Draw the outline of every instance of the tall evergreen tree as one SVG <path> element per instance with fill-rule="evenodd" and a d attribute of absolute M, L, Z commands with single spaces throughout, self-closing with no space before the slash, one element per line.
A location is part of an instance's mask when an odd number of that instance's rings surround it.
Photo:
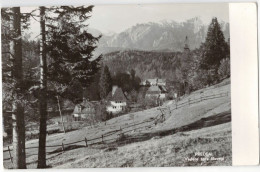
<path fill-rule="evenodd" d="M 48 52 L 48 54 L 44 54 L 48 60 L 48 65 L 45 67 L 44 57 L 41 61 L 43 65 L 41 65 L 42 69 L 41 81 L 42 81 L 40 86 L 41 90 L 40 104 L 43 112 L 47 111 L 47 106 L 45 102 L 47 99 L 45 91 L 49 92 L 49 98 L 58 95 L 62 97 L 69 98 L 69 87 L 73 85 L 73 81 L 76 80 L 85 88 L 93 81 L 94 76 L 99 69 L 99 62 L 102 56 L 93 59 L 93 55 L 92 53 L 96 47 L 96 43 L 100 37 L 95 37 L 88 33 L 88 26 L 85 22 L 89 19 L 93 6 L 81 6 L 77 7 L 67 6 L 63 6 L 59 7 L 52 7 L 48 8 L 44 7 L 40 7 L 40 9 L 42 44 L 46 42 L 46 48 L 43 47 L 41 54 Z M 42 113 L 40 128 L 39 145 L 38 168 L 46 168 L 46 125 L 47 113 Z M 44 38 L 43 34 L 46 34 L 46 38 Z M 49 89 L 47 90 L 47 80 Z M 42 89 L 43 86 L 46 89 Z"/>
<path fill-rule="evenodd" d="M 11 110 L 12 114 L 12 125 L 13 129 L 12 133 L 13 137 L 13 167 L 15 168 L 22 169 L 26 168 L 25 143 L 25 132 L 24 109 L 24 105 L 25 93 L 27 88 L 24 82 L 23 73 L 23 68 L 22 37 L 22 28 L 26 28 L 27 26 L 28 17 L 20 12 L 20 7 L 14 7 L 12 8 L 4 8 L 1 10 L 2 18 L 2 27 L 4 27 L 4 35 L 2 32 L 2 45 L 4 45 L 4 53 L 2 50 L 3 60 L 2 66 L 3 74 L 3 108 L 6 110 Z"/>
<path fill-rule="evenodd" d="M 218 22 L 217 18 L 213 18 L 210 25 L 209 26 L 205 43 L 204 42 L 204 46 L 202 50 L 203 51 L 201 65 L 202 68 L 207 70 L 212 69 L 217 70 L 220 64 L 220 61 L 225 58 L 229 57 L 229 48 L 227 42 L 225 42 L 225 40 L 223 32 L 222 32 L 220 24 Z"/>
<path fill-rule="evenodd" d="M 46 38 L 45 17 L 45 7 L 41 6 L 40 9 L 40 32 L 41 36 L 40 45 L 40 86 L 39 107 L 40 119 L 39 140 L 38 160 L 38 164 L 37 168 L 45 168 L 46 166 L 46 148 L 45 150 L 46 144 L 47 123 L 47 69 L 46 48 Z"/>
<path fill-rule="evenodd" d="M 15 157 L 14 160 L 14 168 L 26 168 L 25 146 L 25 134 L 24 113 L 24 109 L 21 103 L 15 101 L 13 103 L 12 107 L 13 131 L 13 149 Z M 13 76 L 17 82 L 18 85 L 16 85 L 17 91 L 15 95 L 15 99 L 19 100 L 18 95 L 19 97 L 20 91 L 19 91 L 21 88 L 23 79 L 22 58 L 22 50 L 21 29 L 21 16 L 20 9 L 19 7 L 16 7 L 12 8 L 13 17 L 11 20 L 11 30 L 13 30 L 15 34 L 14 36 L 16 36 L 11 40 L 10 49 L 10 54 L 14 56 L 13 65 L 14 69 L 13 72 Z"/>
<path fill-rule="evenodd" d="M 105 65 L 106 66 L 102 67 L 101 72 L 99 85 L 100 97 L 101 99 L 105 99 L 108 94 L 111 91 L 112 87 L 112 80 L 109 70 L 109 68 Z"/>

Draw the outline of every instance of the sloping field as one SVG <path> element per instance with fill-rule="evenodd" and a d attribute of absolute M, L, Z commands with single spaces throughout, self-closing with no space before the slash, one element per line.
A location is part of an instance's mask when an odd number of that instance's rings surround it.
<path fill-rule="evenodd" d="M 61 148 L 62 142 L 65 146 L 65 152 L 61 156 L 65 156 L 67 152 L 82 150 L 82 156 L 91 154 L 97 153 L 97 156 L 103 156 L 98 154 L 105 146 L 98 146 L 90 148 L 85 148 L 85 137 L 88 141 L 88 144 L 101 141 L 101 135 L 107 136 L 104 140 L 105 143 L 110 143 L 112 144 L 105 144 L 110 147 L 113 146 L 122 146 L 118 142 L 112 143 L 120 137 L 117 135 L 122 132 L 128 138 L 133 140 L 129 142 L 143 141 L 139 143 L 131 143 L 135 145 L 140 144 L 140 150 L 142 144 L 145 142 L 149 143 L 149 140 L 154 137 L 163 136 L 171 138 L 173 137 L 176 143 L 183 144 L 182 141 L 178 141 L 179 137 L 175 138 L 177 132 L 184 131 L 190 131 L 191 133 L 184 140 L 193 137 L 191 130 L 197 130 L 204 127 L 203 131 L 205 134 L 211 130 L 211 128 L 217 125 L 225 123 L 230 123 L 231 117 L 230 83 L 229 78 L 218 84 L 192 93 L 188 96 L 182 97 L 178 104 L 179 105 L 184 104 L 176 109 L 176 105 L 175 102 L 170 103 L 161 107 L 162 112 L 158 107 L 138 112 L 127 114 L 110 120 L 105 123 L 100 123 L 92 127 L 86 127 L 80 130 L 69 132 L 65 134 L 61 133 L 62 134 L 51 135 L 47 137 L 47 146 L 54 146 L 47 148 L 47 152 L 51 153 L 47 156 L 54 161 L 52 157 L 57 155 L 57 152 L 61 153 Z M 34 164 L 35 159 L 37 159 L 37 154 L 38 140 L 31 140 L 26 143 L 26 147 L 36 147 L 33 149 L 27 149 L 27 162 Z M 160 122 L 155 125 L 153 119 L 154 119 L 162 114 L 163 112 L 166 120 Z M 231 131 L 230 124 L 228 125 L 222 125 L 226 128 L 225 132 Z M 202 98 L 210 95 L 221 95 L 214 98 L 207 97 L 207 100 Z M 227 137 L 225 144 L 231 140 L 231 133 Z M 7 168 L 11 166 L 9 161 L 4 163 Z M 8 152 L 4 152 L 4 158 L 8 156 Z M 82 141 L 71 145 L 67 145 L 65 144 Z M 193 103 L 193 100 L 197 100 L 194 103 L 187 104 L 188 101 Z M 96 166 L 93 164 L 89 164 L 89 167 Z M 222 129 L 218 128 L 220 134 Z M 214 142 L 214 144 L 219 144 L 219 142 Z M 138 123 L 140 125 L 132 125 Z M 96 140 L 91 140 L 98 137 Z M 64 160 L 65 161 L 62 164 L 68 161 Z M 118 166 L 116 163 L 114 166 Z"/>
<path fill-rule="evenodd" d="M 125 145 L 112 149 L 103 149 L 81 148 L 54 155 L 46 161 L 51 167 L 60 168 L 75 168 L 118 167 L 154 167 L 187 166 L 199 166 L 210 165 L 214 166 L 221 165 L 231 165 L 232 161 L 231 142 L 232 144 L 231 133 L 231 122 L 210 127 L 186 132 L 181 132 L 171 135 L 163 137 L 154 137 L 150 140 Z M 36 168 L 35 160 L 34 163 L 30 163 L 29 168 Z M 199 156 L 195 153 L 205 154 Z"/>
<path fill-rule="evenodd" d="M 158 167 L 183 166 L 224 165 L 232 165 L 231 150 L 231 124 L 229 123 L 219 125 L 209 128 L 205 128 L 193 131 L 180 133 L 160 138 L 155 137 L 147 141 L 135 143 L 128 145 L 122 146 L 115 150 L 107 151 L 109 149 L 101 150 L 93 155 L 88 155 L 78 158 L 75 152 L 70 152 L 74 154 L 75 161 L 68 161 L 60 166 L 56 168 L 102 167 Z M 205 155 L 196 156 L 195 153 L 201 153 Z M 73 157 L 68 151 L 68 156 Z M 54 163 L 53 166 L 57 166 Z"/>

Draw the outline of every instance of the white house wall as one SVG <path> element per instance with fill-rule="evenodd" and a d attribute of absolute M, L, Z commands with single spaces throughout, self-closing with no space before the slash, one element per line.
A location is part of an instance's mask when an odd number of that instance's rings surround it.
<path fill-rule="evenodd" d="M 111 105 L 107 106 L 107 112 L 117 113 L 123 111 L 124 109 L 122 108 L 125 108 L 127 104 L 125 103 L 127 102 L 119 102 L 111 101 L 111 103 L 110 101 Z"/>
<path fill-rule="evenodd" d="M 160 95 L 160 99 L 165 99 L 166 95 L 167 94 L 146 94 L 147 97 L 153 97 L 158 98 Z"/>

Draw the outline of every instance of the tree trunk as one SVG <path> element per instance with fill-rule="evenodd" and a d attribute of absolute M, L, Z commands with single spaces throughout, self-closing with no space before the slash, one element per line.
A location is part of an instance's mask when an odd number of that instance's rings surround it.
<path fill-rule="evenodd" d="M 63 128 L 63 132 L 66 133 L 64 123 L 62 114 L 59 100 L 59 98 L 57 95 L 58 106 L 61 119 L 62 126 Z"/>
<path fill-rule="evenodd" d="M 45 22 L 45 7 L 40 7 L 40 32 L 41 36 L 40 47 L 40 89 L 39 106 L 40 120 L 39 139 L 38 161 L 38 165 L 37 168 L 46 168 L 46 143 L 47 123 L 47 81 L 46 74 L 47 70 L 46 55 L 46 41 Z"/>
<path fill-rule="evenodd" d="M 21 102 L 19 102 L 19 97 L 18 97 L 21 92 L 21 89 L 20 89 L 23 78 L 22 61 L 22 51 L 21 28 L 21 16 L 20 9 L 19 7 L 15 7 L 13 8 L 12 9 L 11 26 L 10 30 L 14 32 L 14 36 L 15 37 L 10 40 L 10 50 L 11 58 L 13 61 L 13 67 L 12 76 L 16 82 L 14 98 L 14 101 L 12 105 L 13 135 L 13 168 L 18 169 L 25 169 L 26 167 L 25 144 L 25 131 L 24 114 L 24 110 L 22 106 Z"/>

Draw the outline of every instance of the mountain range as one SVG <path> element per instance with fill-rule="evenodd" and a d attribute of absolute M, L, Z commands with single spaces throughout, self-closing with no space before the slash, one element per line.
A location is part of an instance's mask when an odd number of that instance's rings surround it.
<path fill-rule="evenodd" d="M 199 48 L 200 44 L 205 41 L 206 35 L 207 35 L 208 25 L 204 24 L 199 17 L 195 17 L 187 20 L 183 22 L 169 21 L 162 21 L 157 23 L 153 22 L 138 24 L 129 28 L 124 31 L 120 33 L 108 34 L 110 35 L 103 34 L 99 31 L 95 29 L 88 30 L 94 35 L 98 35 L 102 34 L 102 36 L 98 43 L 98 47 L 95 52 L 94 55 L 104 54 L 115 51 L 124 50 L 132 50 L 159 51 L 165 51 L 174 52 L 183 50 L 184 42 L 186 35 L 188 38 L 188 43 L 191 50 Z M 220 24 L 226 40 L 226 41 L 230 38 L 229 31 L 229 23 L 224 22 L 220 20 Z"/>

